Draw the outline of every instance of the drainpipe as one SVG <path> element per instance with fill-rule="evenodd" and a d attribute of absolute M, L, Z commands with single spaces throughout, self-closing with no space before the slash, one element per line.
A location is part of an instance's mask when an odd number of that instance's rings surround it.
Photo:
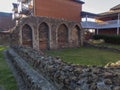
<path fill-rule="evenodd" d="M 86 14 L 86 23 L 87 21 L 88 16 Z"/>
<path fill-rule="evenodd" d="M 85 18 L 86 26 L 86 32 L 88 27 L 87 20 L 88 16 L 87 13 Z"/>
<path fill-rule="evenodd" d="M 33 16 L 36 16 L 35 6 L 35 2 L 37 1 L 33 0 Z"/>
<path fill-rule="evenodd" d="M 118 24 L 120 24 L 120 13 L 118 13 Z"/>

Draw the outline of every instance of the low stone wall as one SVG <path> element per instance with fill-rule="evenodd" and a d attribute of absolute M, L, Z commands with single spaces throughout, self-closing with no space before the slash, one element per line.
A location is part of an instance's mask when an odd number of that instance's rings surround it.
<path fill-rule="evenodd" d="M 102 45 L 103 46 L 91 44 L 86 42 L 84 45 L 84 46 L 88 47 L 92 47 L 100 49 L 104 49 L 107 50 L 120 52 L 120 49 L 118 48 L 114 48 L 110 46 L 106 46 Z M 120 67 L 120 60 L 114 63 L 109 63 L 104 67 Z"/>
<path fill-rule="evenodd" d="M 0 45 L 9 45 L 10 43 L 10 33 L 8 33 L 0 32 Z"/>
<path fill-rule="evenodd" d="M 39 74 L 33 69 L 30 67 L 30 65 L 14 52 L 14 50 L 10 49 L 7 51 L 7 54 L 9 58 L 12 62 L 15 68 L 18 72 L 18 75 L 19 73 L 25 83 L 25 85 L 27 89 L 28 90 L 57 90 L 53 85 L 49 83 L 46 79 Z"/>
<path fill-rule="evenodd" d="M 108 46 L 104 46 L 96 45 L 85 42 L 84 45 L 85 46 L 90 47 L 94 47 L 99 49 L 103 49 L 108 50 L 120 52 L 120 49 L 119 48 L 115 48 Z"/>
<path fill-rule="evenodd" d="M 90 67 L 86 66 L 70 64 L 63 62 L 60 58 L 56 57 L 47 56 L 43 55 L 43 53 L 37 51 L 30 48 L 18 47 L 14 47 L 14 49 L 21 57 L 34 67 L 34 69 L 38 71 L 40 73 L 42 73 L 42 75 L 57 87 L 60 88 L 57 90 L 120 90 L 120 67 L 106 67 L 88 66 Z"/>

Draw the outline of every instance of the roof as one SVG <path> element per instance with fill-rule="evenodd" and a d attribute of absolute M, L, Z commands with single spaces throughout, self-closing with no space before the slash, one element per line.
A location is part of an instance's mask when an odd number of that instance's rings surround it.
<path fill-rule="evenodd" d="M 106 12 L 101 13 L 98 15 L 102 16 L 115 15 L 119 14 L 120 12 L 120 4 L 119 4 L 115 6 L 108 11 Z"/>
<path fill-rule="evenodd" d="M 4 16 L 8 17 L 12 15 L 12 13 L 10 13 L 0 12 L 0 16 Z"/>
<path fill-rule="evenodd" d="M 79 3 L 84 4 L 84 2 L 80 0 L 74 0 L 74 1 Z"/>
<path fill-rule="evenodd" d="M 119 4 L 115 6 L 110 9 L 111 10 L 120 10 L 120 4 Z"/>
<path fill-rule="evenodd" d="M 110 11 L 102 13 L 99 14 L 101 15 L 105 15 L 112 14 L 116 14 L 120 13 L 120 10 L 115 10 L 117 11 Z"/>
<path fill-rule="evenodd" d="M 79 3 L 84 4 L 84 2 L 80 0 L 72 0 Z M 24 3 L 26 3 L 27 1 L 27 3 L 31 1 L 32 0 L 24 0 L 23 4 Z M 17 0 L 20 1 L 22 0 Z"/>
<path fill-rule="evenodd" d="M 93 18 L 100 15 L 88 12 L 82 11 L 81 14 L 82 18 L 86 17 L 86 16 L 90 18 Z"/>
<path fill-rule="evenodd" d="M 0 31 L 0 33 L 6 34 L 11 32 L 10 31 L 10 30 L 6 31 Z"/>

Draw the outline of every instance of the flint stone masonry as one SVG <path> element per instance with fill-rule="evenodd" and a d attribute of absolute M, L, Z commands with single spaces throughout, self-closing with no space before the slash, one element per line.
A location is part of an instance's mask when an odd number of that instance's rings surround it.
<path fill-rule="evenodd" d="M 120 60 L 114 63 L 109 63 L 105 66 L 110 67 L 120 67 Z"/>
<path fill-rule="evenodd" d="M 80 47 L 83 43 L 83 31 L 79 22 L 69 21 L 63 19 L 59 19 L 46 17 L 40 17 L 30 16 L 32 17 L 28 17 L 20 19 L 17 25 L 13 30 L 12 36 L 12 40 L 11 45 L 28 46 L 38 50 L 43 49 L 54 49 L 63 48 L 76 47 Z"/>
<path fill-rule="evenodd" d="M 10 43 L 10 33 L 0 32 L 0 45 L 9 45 Z"/>
<path fill-rule="evenodd" d="M 8 55 L 12 62 L 14 66 L 17 70 L 19 74 L 20 74 L 26 85 L 27 90 L 59 90 L 57 89 L 51 84 L 42 76 L 39 74 L 26 63 L 26 61 L 25 61 L 19 56 L 13 51 L 15 50 L 9 49 L 7 52 Z"/>
<path fill-rule="evenodd" d="M 58 57 L 53 57 L 44 55 L 42 52 L 39 52 L 33 49 L 26 47 L 28 48 L 22 47 L 14 47 L 14 50 L 26 61 L 31 65 L 35 68 L 34 69 L 40 73 L 42 73 L 42 75 L 56 86 L 60 88 L 57 90 L 120 90 L 120 67 L 116 67 L 108 66 L 110 67 L 94 66 L 87 66 L 71 64 L 64 62 Z"/>

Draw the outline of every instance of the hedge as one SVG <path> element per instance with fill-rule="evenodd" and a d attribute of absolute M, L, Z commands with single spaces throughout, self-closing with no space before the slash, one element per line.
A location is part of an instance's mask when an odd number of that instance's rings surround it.
<path fill-rule="evenodd" d="M 93 39 L 97 40 L 100 39 L 105 39 L 103 40 L 107 43 L 116 44 L 120 44 L 120 35 L 104 35 L 101 34 L 97 35 L 93 35 Z"/>

